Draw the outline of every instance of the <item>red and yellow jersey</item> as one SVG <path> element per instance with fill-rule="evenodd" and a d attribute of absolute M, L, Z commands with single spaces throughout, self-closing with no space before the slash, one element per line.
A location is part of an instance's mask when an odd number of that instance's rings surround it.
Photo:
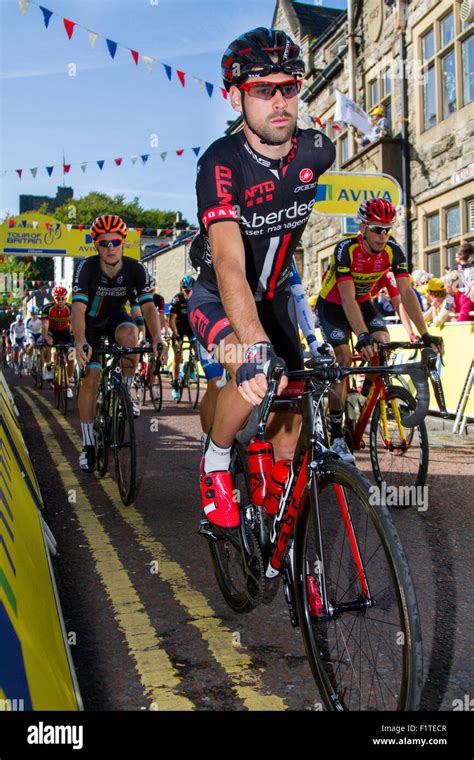
<path fill-rule="evenodd" d="M 49 329 L 58 330 L 58 331 L 66 329 L 70 327 L 71 309 L 71 305 L 67 302 L 64 307 L 60 308 L 53 302 L 52 302 L 45 305 L 41 313 L 41 320 L 49 320 Z"/>
<path fill-rule="evenodd" d="M 371 254 L 366 251 L 362 243 L 362 236 L 359 234 L 346 237 L 338 243 L 328 269 L 323 279 L 320 293 L 320 297 L 326 300 L 341 305 L 338 283 L 345 280 L 353 280 L 356 293 L 356 299 L 359 303 L 369 300 L 379 288 L 378 283 L 390 269 L 396 277 L 408 277 L 407 265 L 404 253 L 396 240 L 390 239 L 381 253 Z"/>

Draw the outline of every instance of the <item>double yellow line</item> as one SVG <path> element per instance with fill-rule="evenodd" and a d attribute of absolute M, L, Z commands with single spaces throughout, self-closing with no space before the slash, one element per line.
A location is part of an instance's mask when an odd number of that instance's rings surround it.
<path fill-rule="evenodd" d="M 72 506 L 80 523 L 120 627 L 123 631 L 147 698 L 161 710 L 192 710 L 196 707 L 187 697 L 179 693 L 183 688 L 180 677 L 164 650 L 153 626 L 114 547 L 98 519 L 88 498 L 56 440 L 55 434 L 45 417 L 40 406 L 29 395 L 45 401 L 39 393 L 31 390 L 28 394 L 22 389 L 16 389 L 33 411 L 46 445 L 57 467 L 65 489 L 75 488 L 77 499 Z M 197 628 L 214 658 L 226 672 L 233 690 L 248 710 L 283 710 L 287 707 L 283 699 L 276 695 L 264 693 L 265 688 L 258 671 L 243 646 L 237 646 L 232 632 L 217 616 L 204 595 L 193 587 L 181 566 L 172 558 L 146 525 L 141 514 L 132 506 L 125 507 L 117 502 L 116 485 L 107 477 L 99 482 L 124 521 L 133 529 L 139 543 L 157 562 L 158 576 L 169 585 L 175 599 L 189 614 L 191 624 Z M 79 437 L 64 417 L 53 408 L 48 409 L 78 452 L 82 447 Z"/>

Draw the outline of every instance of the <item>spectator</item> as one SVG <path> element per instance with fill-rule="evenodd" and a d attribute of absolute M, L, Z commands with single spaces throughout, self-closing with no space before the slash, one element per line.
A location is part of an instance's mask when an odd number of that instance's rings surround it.
<path fill-rule="evenodd" d="M 470 322 L 474 321 L 474 312 L 471 316 L 470 312 L 474 310 L 474 295 L 471 283 L 474 278 L 474 268 L 471 267 L 462 271 L 451 270 L 443 279 L 447 292 L 445 307 L 448 311 L 451 319 L 460 322 Z"/>
<path fill-rule="evenodd" d="M 372 127 L 370 133 L 361 137 L 356 137 L 357 143 L 363 147 L 385 136 L 388 132 L 388 122 L 385 116 L 383 107 L 377 105 L 370 113 L 372 121 Z"/>
<path fill-rule="evenodd" d="M 395 310 L 393 306 L 388 292 L 386 288 L 382 288 L 379 292 L 376 300 L 374 299 L 376 307 L 379 310 L 383 317 L 394 316 L 395 314 Z"/>
<path fill-rule="evenodd" d="M 456 254 L 457 270 L 464 271 L 474 267 L 474 253 L 472 243 L 466 242 L 461 245 Z"/>
<path fill-rule="evenodd" d="M 431 324 L 437 327 L 442 327 L 450 314 L 444 307 L 445 300 L 447 295 L 444 282 L 439 278 L 431 278 L 428 284 L 427 291 L 427 299 L 429 306 L 427 310 L 424 314 L 424 318 L 427 325 Z"/>

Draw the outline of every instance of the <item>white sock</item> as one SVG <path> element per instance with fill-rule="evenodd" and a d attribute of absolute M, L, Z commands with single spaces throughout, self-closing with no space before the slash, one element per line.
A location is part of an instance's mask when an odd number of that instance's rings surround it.
<path fill-rule="evenodd" d="M 211 437 L 210 437 L 208 448 L 205 455 L 204 464 L 204 472 L 208 473 L 216 471 L 226 471 L 230 469 L 231 452 L 232 446 L 224 448 L 215 444 Z"/>
<path fill-rule="evenodd" d="M 95 444 L 93 432 L 94 422 L 81 422 L 81 426 L 83 438 L 83 445 L 90 445 L 94 446 Z"/>

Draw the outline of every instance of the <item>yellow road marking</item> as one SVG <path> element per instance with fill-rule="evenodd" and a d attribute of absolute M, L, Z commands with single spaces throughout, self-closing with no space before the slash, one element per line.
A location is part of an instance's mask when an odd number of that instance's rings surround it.
<path fill-rule="evenodd" d="M 24 400 L 37 414 L 35 418 L 39 426 L 46 446 L 55 462 L 65 490 L 74 489 L 76 494 L 76 502 L 71 504 L 71 509 L 75 512 L 90 548 L 91 553 L 114 611 L 115 617 L 126 638 L 130 653 L 135 661 L 138 674 L 144 689 L 144 695 L 161 710 L 194 710 L 194 704 L 186 697 L 174 692 L 176 688 L 181 686 L 182 680 L 175 670 L 166 652 L 161 648 L 159 639 L 136 591 L 110 540 L 95 513 L 92 506 L 70 464 L 64 456 L 51 427 L 42 414 L 41 409 L 22 389 L 16 388 Z"/>
<path fill-rule="evenodd" d="M 169 583 L 174 597 L 179 604 L 187 611 L 191 618 L 190 623 L 199 630 L 215 660 L 221 665 L 229 677 L 232 687 L 247 709 L 252 710 L 286 710 L 287 706 L 282 698 L 274 694 L 267 695 L 263 693 L 265 687 L 251 659 L 242 645 L 236 646 L 232 632 L 217 616 L 204 594 L 193 588 L 186 574 L 179 564 L 171 558 L 163 545 L 155 538 L 145 523 L 141 514 L 132 506 L 124 507 L 118 500 L 117 485 L 109 478 L 100 479 L 100 483 L 125 522 L 133 529 L 140 543 L 158 563 L 158 574 L 164 582 Z M 61 413 L 52 407 L 51 412 L 71 442 L 79 452 L 82 448 L 82 442 L 77 434 Z M 36 391 L 30 391 L 44 401 L 43 397 Z"/>

